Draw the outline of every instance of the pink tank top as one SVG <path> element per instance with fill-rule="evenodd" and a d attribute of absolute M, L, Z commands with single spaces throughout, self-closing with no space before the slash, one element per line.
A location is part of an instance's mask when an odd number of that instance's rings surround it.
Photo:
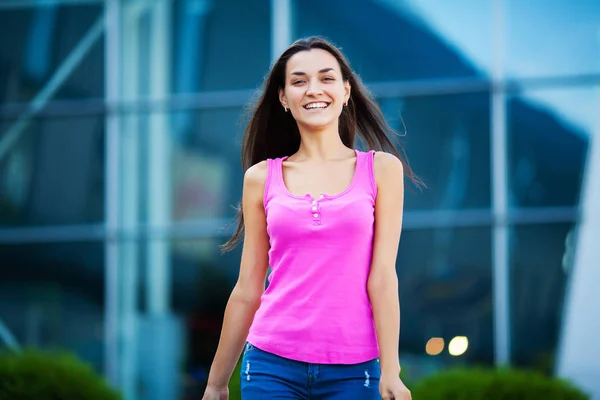
<path fill-rule="evenodd" d="M 366 153 L 357 150 L 355 172 L 351 183 L 343 192 L 336 194 L 324 194 L 315 199 L 309 195 L 299 196 L 288 192 L 283 180 L 282 163 L 287 157 L 267 160 L 268 169 L 264 195 L 264 204 L 267 221 L 267 231 L 270 239 L 269 262 L 272 271 L 268 280 L 269 284 L 261 299 L 261 304 L 256 314 L 249 332 L 248 341 L 259 349 L 290 359 L 317 364 L 354 364 L 378 358 L 379 352 L 371 306 L 367 291 L 367 282 L 371 264 L 374 223 L 374 208 L 377 191 L 373 171 L 373 151 Z"/>

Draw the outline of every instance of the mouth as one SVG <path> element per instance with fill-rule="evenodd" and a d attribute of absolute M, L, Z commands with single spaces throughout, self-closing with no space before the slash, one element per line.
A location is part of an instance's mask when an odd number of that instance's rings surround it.
<path fill-rule="evenodd" d="M 303 106 L 306 110 L 313 111 L 324 110 L 328 108 L 330 104 L 331 103 L 325 102 L 312 102 L 308 103 Z"/>

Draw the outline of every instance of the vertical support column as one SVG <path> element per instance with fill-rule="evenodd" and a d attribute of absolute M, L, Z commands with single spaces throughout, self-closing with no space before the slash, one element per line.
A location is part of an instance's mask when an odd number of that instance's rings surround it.
<path fill-rule="evenodd" d="M 185 340 L 181 322 L 171 312 L 170 307 L 172 282 L 171 277 L 170 252 L 170 237 L 164 234 L 171 223 L 171 201 L 173 190 L 171 180 L 171 155 L 174 146 L 171 119 L 169 109 L 153 110 L 148 120 L 147 137 L 146 199 L 148 204 L 147 219 L 151 234 L 147 241 L 146 264 L 146 296 L 147 315 L 141 322 L 145 333 L 144 338 L 140 338 L 140 371 L 148 391 L 147 400 L 175 399 L 180 397 L 180 371 Z M 172 18 L 174 1 L 170 0 L 155 0 L 149 4 L 149 14 L 146 21 L 149 31 L 144 46 L 149 57 L 147 83 L 149 98 L 158 105 L 169 97 L 172 91 L 170 85 L 173 54 L 171 50 Z"/>
<path fill-rule="evenodd" d="M 122 179 L 120 209 L 122 213 L 122 226 L 126 236 L 122 239 L 120 255 L 121 265 L 120 271 L 121 279 L 120 291 L 121 295 L 121 305 L 120 309 L 122 346 L 121 353 L 121 389 L 125 399 L 132 400 L 138 398 L 137 390 L 138 378 L 138 315 L 137 300 L 139 275 L 140 223 L 140 137 L 143 133 L 140 128 L 140 115 L 135 111 L 121 115 L 122 130 L 120 135 L 122 151 L 121 163 L 122 167 L 121 174 Z M 122 99 L 128 104 L 134 104 L 140 97 L 139 73 L 141 64 L 139 47 L 140 37 L 140 12 L 130 3 L 122 4 L 122 53 L 128 56 L 122 58 L 121 70 L 122 76 Z"/>
<path fill-rule="evenodd" d="M 293 23 L 291 9 L 291 0 L 271 0 L 271 60 L 274 62 L 291 43 L 292 39 Z"/>
<path fill-rule="evenodd" d="M 600 226 L 600 119 L 597 115 L 595 132 L 591 135 L 581 199 L 581 221 L 577 231 L 576 250 L 565 297 L 561 337 L 557 352 L 557 374 L 572 381 L 577 385 L 589 392 L 593 399 L 600 399 L 600 347 L 596 344 L 600 333 L 600 315 L 598 308 L 600 301 L 600 292 L 597 287 L 600 280 L 600 248 L 599 244 Z M 600 109 L 600 90 L 598 89 L 596 109 Z"/>
<path fill-rule="evenodd" d="M 118 338 L 119 316 L 119 243 L 117 235 L 119 228 L 119 173 L 120 169 L 119 122 L 118 113 L 113 110 L 119 99 L 120 81 L 119 76 L 120 54 L 120 9 L 119 0 L 106 0 L 105 9 L 105 72 L 106 76 L 105 86 L 106 100 L 107 106 L 105 144 L 106 153 L 105 168 L 106 187 L 105 192 L 105 225 L 107 234 L 105 240 L 105 352 L 105 375 L 112 386 L 119 386 L 119 342 Z"/>
<path fill-rule="evenodd" d="M 510 335 L 511 331 L 510 316 L 510 271 L 507 217 L 508 209 L 507 155 L 506 104 L 506 95 L 503 83 L 505 78 L 504 73 L 504 22 L 504 0 L 494 0 L 494 28 L 493 32 L 494 44 L 494 62 L 492 74 L 491 111 L 491 121 L 492 203 L 494 218 L 492 252 L 494 313 L 495 361 L 497 365 L 505 365 L 510 364 Z"/>
<path fill-rule="evenodd" d="M 148 165 L 147 182 L 148 224 L 153 230 L 166 228 L 170 222 L 172 189 L 170 176 L 171 168 L 170 158 L 171 152 L 171 142 L 169 124 L 169 115 L 166 111 L 152 112 L 149 118 L 148 135 Z M 163 101 L 169 95 L 170 67 L 172 56 L 170 49 L 170 44 L 172 1 L 158 0 L 153 3 L 150 18 L 150 38 L 147 44 L 150 56 L 149 97 L 155 101 Z M 147 261 L 147 309 L 149 314 L 153 316 L 163 316 L 168 314 L 171 287 L 169 257 L 169 242 L 162 238 L 148 240 Z"/>

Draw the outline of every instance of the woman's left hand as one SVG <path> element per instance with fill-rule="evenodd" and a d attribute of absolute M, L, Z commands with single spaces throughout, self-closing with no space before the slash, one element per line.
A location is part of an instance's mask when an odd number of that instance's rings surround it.
<path fill-rule="evenodd" d="M 382 375 L 380 379 L 379 390 L 380 390 L 380 394 L 383 400 L 408 400 L 412 399 L 411 394 L 409 390 L 397 375 L 390 375 L 388 376 Z"/>

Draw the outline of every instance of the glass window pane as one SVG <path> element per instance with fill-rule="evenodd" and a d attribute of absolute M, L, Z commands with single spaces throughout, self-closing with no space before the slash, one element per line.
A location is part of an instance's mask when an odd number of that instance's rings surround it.
<path fill-rule="evenodd" d="M 0 261 L 0 318 L 21 347 L 58 348 L 73 352 L 93 365 L 99 373 L 103 373 L 104 355 L 104 307 L 105 301 L 104 268 L 104 247 L 101 243 L 79 242 L 75 243 L 0 245 Z M 0 348 L 6 345 L 0 341 Z"/>
<path fill-rule="evenodd" d="M 219 340 L 225 307 L 238 275 L 241 248 L 222 256 L 219 247 L 227 238 L 189 239 L 179 239 L 173 240 L 158 238 L 143 242 L 132 242 L 124 254 L 138 254 L 124 259 L 137 260 L 134 264 L 123 264 L 122 292 L 130 309 L 125 312 L 122 324 L 137 326 L 137 335 L 125 338 L 129 343 L 125 348 L 126 358 L 132 357 L 128 365 L 134 367 L 133 376 L 137 376 L 136 386 L 145 392 L 154 391 L 161 387 L 169 392 L 176 389 L 184 398 L 200 398 L 204 390 L 208 374 Z M 166 293 L 166 311 L 162 312 L 150 309 L 153 302 L 161 297 L 162 293 Z M 166 245 L 165 263 L 150 261 L 150 254 L 157 255 L 156 250 Z M 159 269 L 166 271 L 159 281 L 150 277 Z M 136 265 L 140 266 L 137 273 L 130 273 Z M 137 348 L 138 352 L 130 351 Z"/>
<path fill-rule="evenodd" d="M 260 85 L 270 65 L 270 0 L 256 0 L 246 1 L 236 0 L 202 1 L 176 0 L 172 2 L 173 8 L 173 75 L 173 93 L 184 93 L 207 91 L 243 89 L 252 89 Z M 145 69 L 148 64 L 143 62 L 141 66 Z M 152 65 L 151 68 L 160 68 L 160 65 Z"/>
<path fill-rule="evenodd" d="M 442 2 L 434 0 L 416 1 L 372 0 L 335 0 L 326 2 L 329 12 L 324 12 L 322 2 L 314 0 L 294 1 L 294 16 L 295 36 L 323 35 L 342 48 L 354 68 L 366 82 L 375 81 L 478 77 L 487 74 L 492 56 L 491 51 L 491 24 L 492 14 L 491 1 L 463 0 L 456 2 Z"/>
<path fill-rule="evenodd" d="M 575 250 L 574 224 L 545 224 L 543 225 L 519 226 L 513 227 L 510 231 L 511 254 L 510 259 L 511 289 L 511 326 L 512 360 L 516 365 L 535 368 L 550 374 L 554 369 L 554 361 L 560 328 L 564 295 L 570 272 L 572 258 Z"/>
<path fill-rule="evenodd" d="M 203 240 L 181 240 L 173 242 L 172 256 L 174 279 L 172 288 L 174 292 L 173 299 L 173 306 L 176 313 L 184 318 L 187 323 L 185 366 L 184 375 L 189 377 L 182 390 L 192 398 L 203 392 L 208 374 L 219 340 L 226 303 L 237 279 L 241 254 L 241 246 L 229 253 L 220 256 L 218 246 L 228 238 L 222 237 Z"/>
<path fill-rule="evenodd" d="M 402 235 L 398 256 L 397 271 L 399 278 L 401 309 L 401 324 L 400 355 L 407 372 L 413 378 L 417 375 L 426 374 L 446 367 L 468 363 L 493 364 L 493 322 L 491 244 L 490 227 L 477 228 L 461 228 L 414 230 L 405 230 Z M 461 353 L 460 348 L 455 341 L 449 349 L 451 339 L 465 336 L 469 345 L 464 354 L 453 356 L 449 352 Z M 440 338 L 444 340 L 443 346 L 436 345 L 432 338 Z"/>
<path fill-rule="evenodd" d="M 569 206 L 576 206 L 579 201 L 588 143 L 600 120 L 598 112 L 600 108 L 600 92 L 597 87 L 529 90 L 508 99 L 508 121 L 507 125 L 509 146 L 508 160 L 509 166 L 509 204 L 514 207 Z"/>
<path fill-rule="evenodd" d="M 210 108 L 202 110 L 187 110 L 167 112 L 139 113 L 130 113 L 123 115 L 121 129 L 122 150 L 121 191 L 127 211 L 125 217 L 128 221 L 137 218 L 145 222 L 157 221 L 158 215 L 153 210 L 153 204 L 167 207 L 165 213 L 167 220 L 157 223 L 162 226 L 170 221 L 180 222 L 217 220 L 215 228 L 222 228 L 235 213 L 234 207 L 240 203 L 243 177 L 240 159 L 240 140 L 242 133 L 242 109 L 238 107 L 225 108 Z"/>
<path fill-rule="evenodd" d="M 44 118 L 33 119 L 22 128 L 15 120 L 0 120 L 0 132 L 16 131 L 17 139 L 11 143 L 0 159 L 0 226 L 22 226 L 90 223 L 103 221 L 104 210 L 104 115 L 84 117 Z M 8 135 L 0 135 L 0 146 L 4 147 Z"/>
<path fill-rule="evenodd" d="M 50 99 L 67 99 L 100 98 L 104 97 L 104 38 L 102 27 L 103 3 L 61 4 L 53 3 L 29 7 L 21 7 L 4 9 L 0 6 L 0 103 L 32 101 L 46 87 L 57 86 L 56 92 L 51 93 Z M 69 64 L 66 74 L 57 74 L 57 70 Z M 92 28 L 98 24 L 100 29 Z M 79 62 L 71 62 L 80 58 Z"/>
<path fill-rule="evenodd" d="M 191 129 L 187 131 L 188 139 L 174 156 L 173 170 L 174 174 L 173 208 L 175 220 L 186 220 L 202 218 L 228 218 L 236 213 L 233 207 L 240 203 L 243 177 L 240 156 L 240 145 L 244 127 L 243 122 L 242 107 L 199 110 L 187 113 L 191 123 Z"/>
<path fill-rule="evenodd" d="M 558 76 L 600 73 L 600 47 L 598 43 L 598 32 L 600 28 L 600 3 L 596 0 L 580 0 L 576 2 L 564 0 L 558 1 L 534 0 L 530 1 L 508 0 L 506 4 L 506 68 L 508 75 L 516 78 Z"/>
<path fill-rule="evenodd" d="M 406 152 L 412 167 L 428 186 L 423 192 L 406 192 L 406 209 L 457 209 L 490 208 L 490 122 L 489 93 L 480 94 L 470 94 L 412 97 L 406 97 L 400 100 L 384 99 L 380 101 L 383 110 L 391 125 L 398 132 L 407 134 L 400 139 L 405 143 Z"/>

